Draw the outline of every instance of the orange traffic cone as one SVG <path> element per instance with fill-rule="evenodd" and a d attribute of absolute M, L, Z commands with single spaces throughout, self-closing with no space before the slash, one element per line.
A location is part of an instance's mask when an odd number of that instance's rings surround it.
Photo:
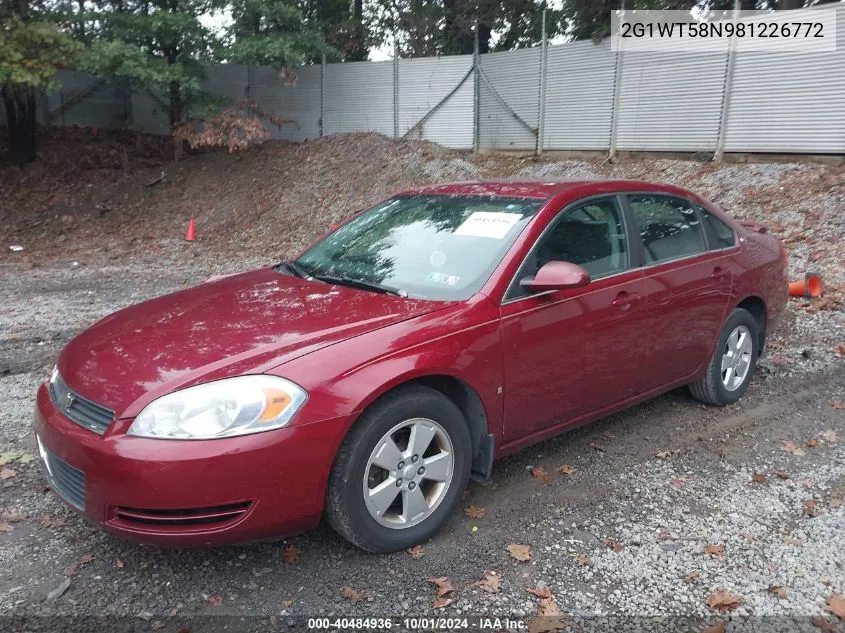
<path fill-rule="evenodd" d="M 195 219 L 191 218 L 189 222 L 185 237 L 186 241 L 190 241 L 191 242 L 196 241 L 196 224 Z"/>
<path fill-rule="evenodd" d="M 823 292 L 823 288 L 821 280 L 817 274 L 811 273 L 807 273 L 805 279 L 789 283 L 788 288 L 788 295 L 795 297 L 800 297 L 817 298 L 821 296 Z"/>

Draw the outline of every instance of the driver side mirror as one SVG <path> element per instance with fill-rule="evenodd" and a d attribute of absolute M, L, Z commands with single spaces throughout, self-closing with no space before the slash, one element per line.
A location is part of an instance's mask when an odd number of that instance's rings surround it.
<path fill-rule="evenodd" d="M 541 267 L 535 276 L 523 278 L 519 284 L 530 292 L 536 292 L 581 287 L 590 283 L 590 274 L 583 268 L 573 263 L 561 261 L 550 261 Z"/>

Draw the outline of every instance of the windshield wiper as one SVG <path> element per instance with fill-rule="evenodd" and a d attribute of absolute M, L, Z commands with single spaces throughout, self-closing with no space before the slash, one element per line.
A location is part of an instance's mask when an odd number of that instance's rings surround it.
<path fill-rule="evenodd" d="M 312 277 L 307 271 L 293 261 L 286 261 L 278 265 L 276 269 L 283 268 L 294 274 L 295 276 L 306 279 L 311 279 Z"/>
<path fill-rule="evenodd" d="M 373 282 L 350 278 L 325 275 L 314 275 L 313 278 L 332 284 L 349 286 L 350 287 L 404 297 L 408 297 L 405 291 Z"/>

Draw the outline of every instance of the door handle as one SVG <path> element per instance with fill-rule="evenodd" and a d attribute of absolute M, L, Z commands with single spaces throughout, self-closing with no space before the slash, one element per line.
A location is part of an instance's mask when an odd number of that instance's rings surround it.
<path fill-rule="evenodd" d="M 719 280 L 725 277 L 729 274 L 729 271 L 725 269 L 720 266 L 716 266 L 710 276 L 714 279 Z"/>
<path fill-rule="evenodd" d="M 617 294 L 616 298 L 612 301 L 612 305 L 618 307 L 624 311 L 628 309 L 641 298 L 639 294 L 635 293 L 630 293 L 622 291 Z"/>

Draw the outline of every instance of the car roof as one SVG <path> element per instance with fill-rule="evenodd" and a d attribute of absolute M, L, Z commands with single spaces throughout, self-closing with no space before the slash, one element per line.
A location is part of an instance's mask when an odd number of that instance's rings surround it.
<path fill-rule="evenodd" d="M 557 194 L 570 190 L 578 189 L 580 195 L 589 195 L 593 193 L 603 193 L 610 191 L 661 191 L 685 195 L 690 195 L 685 190 L 668 184 L 633 180 L 601 179 L 581 179 L 537 180 L 505 180 L 469 181 L 433 184 L 414 187 L 403 192 L 405 194 L 473 195 L 547 199 Z"/>

